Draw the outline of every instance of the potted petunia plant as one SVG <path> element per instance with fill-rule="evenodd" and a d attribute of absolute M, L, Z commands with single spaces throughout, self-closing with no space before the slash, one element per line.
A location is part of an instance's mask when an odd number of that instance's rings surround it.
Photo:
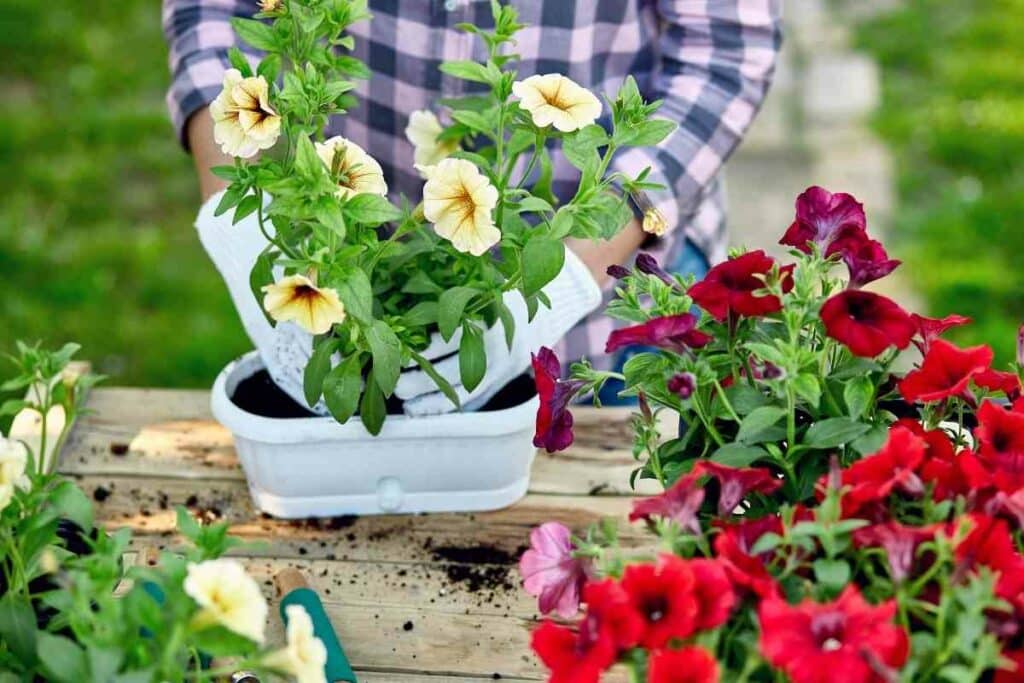
<path fill-rule="evenodd" d="M 861 288 L 899 266 L 868 233 L 863 208 L 853 197 L 814 187 L 798 197 L 796 219 L 782 238 L 796 261 L 785 266 L 761 252 L 735 253 L 699 283 L 666 274 L 652 259 L 640 257 L 634 270 L 614 269 L 621 286 L 609 312 L 632 324 L 611 334 L 608 344 L 645 344 L 654 348 L 631 359 L 619 377 L 640 404 L 634 421 L 637 476 L 659 480 L 665 492 L 635 501 L 629 517 L 656 537 L 656 552 L 620 546 L 612 523 L 600 525 L 576 536 L 556 521 L 537 528 L 520 564 L 527 590 L 540 598 L 540 609 L 577 623 L 546 621 L 533 633 L 533 649 L 556 680 L 595 681 L 616 662 L 628 668 L 634 681 L 846 681 L 1024 681 L 1022 577 L 1024 573 L 1023 509 L 1024 407 L 1019 365 L 996 370 L 990 347 L 960 348 L 940 337 L 947 328 L 969 322 L 958 315 L 936 320 L 909 313 L 890 299 Z M 541 401 L 536 442 L 553 450 L 572 443 L 570 400 L 614 376 L 578 363 L 565 380 L 549 350 L 535 357 Z M 658 435 L 656 415 L 664 410 L 679 418 L 679 434 Z M 905 374 L 893 369 L 897 353 L 915 348 L 921 359 Z"/>
<path fill-rule="evenodd" d="M 212 170 L 231 184 L 198 223 L 202 240 L 231 287 L 244 279 L 246 292 L 231 291 L 274 382 L 297 403 L 300 411 L 252 417 L 261 399 L 242 404 L 228 399 L 252 387 L 244 381 L 259 368 L 259 358 L 232 368 L 215 390 L 214 413 L 233 430 L 240 445 L 287 442 L 290 471 L 303 444 L 290 441 L 290 429 L 257 417 L 309 416 L 308 409 L 344 425 L 356 414 L 366 430 L 338 430 L 324 422 L 304 441 L 322 444 L 342 438 L 349 453 L 370 435 L 383 435 L 370 449 L 382 449 L 390 436 L 431 437 L 421 447 L 444 450 L 444 435 L 498 439 L 516 424 L 516 476 L 491 482 L 508 498 L 523 487 L 530 459 L 528 412 L 488 422 L 442 413 L 521 405 L 532 399 L 531 383 L 513 380 L 529 367 L 529 350 L 555 342 L 575 321 L 548 308 L 556 291 L 575 301 L 579 319 L 599 304 L 600 292 L 579 261 L 562 243 L 565 238 L 609 239 L 634 217 L 630 195 L 643 204 L 646 172 L 632 178 L 613 170 L 612 159 L 625 147 L 656 145 L 676 126 L 652 117 L 659 104 L 644 102 L 632 78 L 606 103 L 562 74 L 519 76 L 508 47 L 521 27 L 514 7 L 492 1 L 493 28 L 462 26 L 486 45 L 486 60 L 442 63 L 443 73 L 468 82 L 472 95 L 446 100 L 440 114 L 423 110 L 412 115 L 406 134 L 415 146 L 415 167 L 424 179 L 421 202 L 391 203 L 381 165 L 353 141 L 324 135 L 329 117 L 342 115 L 353 103 L 354 79 L 367 77 L 366 67 L 347 53 L 354 43 L 346 28 L 369 17 L 361 1 L 291 0 L 269 3 L 255 19 L 234 19 L 237 36 L 265 54 L 254 70 L 236 49 L 220 95 L 210 108 L 216 140 L 236 163 Z M 580 172 L 574 191 L 559 200 L 552 191 L 551 156 L 558 149 Z M 398 462 L 349 492 L 374 496 L 378 480 L 412 468 Z M 254 492 L 294 497 L 301 492 L 272 491 L 280 478 L 275 475 L 251 482 Z M 311 499 L 339 493 L 333 485 L 319 482 L 301 493 L 315 509 Z M 648 231 L 665 230 L 655 210 L 641 204 Z M 392 432 L 384 426 L 389 412 L 419 419 L 399 421 Z M 417 446 L 406 443 L 397 452 L 416 458 Z M 310 461 L 299 471 L 320 471 L 323 460 Z M 248 473 L 259 470 L 255 460 L 242 453 Z M 240 249 L 238 236 L 248 228 L 253 238 Z M 403 509 L 415 509 L 402 485 Z M 236 273 L 251 255 L 251 272 Z M 456 472 L 474 468 L 465 463 L 451 465 Z M 363 504 L 349 500 L 353 511 L 367 510 Z M 263 505 L 291 515 L 273 501 Z"/>

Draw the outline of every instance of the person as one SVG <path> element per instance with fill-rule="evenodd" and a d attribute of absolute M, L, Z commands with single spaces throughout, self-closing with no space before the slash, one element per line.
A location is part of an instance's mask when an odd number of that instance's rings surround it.
<path fill-rule="evenodd" d="M 678 123 L 678 128 L 656 148 L 631 149 L 614 158 L 611 169 L 634 175 L 650 166 L 650 180 L 666 187 L 649 195 L 664 222 L 654 221 L 646 233 L 639 217 L 617 236 L 605 242 L 571 241 L 566 270 L 578 269 L 560 295 L 552 296 L 552 314 L 570 330 L 559 328 L 558 353 L 563 360 L 587 357 L 599 368 L 621 367 L 627 355 L 609 358 L 602 349 L 613 322 L 600 313 L 601 287 L 607 300 L 612 289 L 606 271 L 609 265 L 628 263 L 642 246 L 671 271 L 700 277 L 726 253 L 725 210 L 720 170 L 751 124 L 770 85 L 781 41 L 780 0 L 512 0 L 527 28 L 516 37 L 521 77 L 558 71 L 596 93 L 614 93 L 627 75 L 634 75 L 645 98 L 664 102 L 657 115 Z M 455 26 L 466 21 L 486 28 L 491 22 L 490 0 L 368 0 L 373 19 L 350 27 L 356 43 L 353 55 L 366 63 L 373 75 L 357 87 L 358 106 L 330 123 L 329 133 L 350 139 L 379 161 L 392 196 L 419 199 L 423 181 L 413 168 L 413 147 L 404 134 L 413 111 L 434 108 L 440 98 L 463 95 L 464 83 L 438 71 L 441 61 L 484 57 L 481 43 Z M 229 48 L 236 45 L 255 60 L 259 55 L 240 43 L 230 25 L 232 16 L 251 16 L 260 9 L 257 0 L 163 0 L 163 26 L 170 50 L 172 81 L 166 100 L 181 142 L 194 158 L 203 201 L 225 186 L 209 169 L 231 161 L 215 143 L 208 105 L 220 93 Z M 244 282 L 234 300 L 246 322 L 243 306 L 252 305 L 244 267 L 230 275 L 214 246 L 211 201 L 196 226 L 230 288 L 233 280 Z M 559 154 L 554 163 L 554 193 L 571 186 L 577 171 Z M 415 378 L 400 384 L 397 393 L 408 402 L 437 389 L 431 383 Z M 270 373 L 294 397 L 301 397 L 301 367 Z M 496 391 L 510 372 L 491 372 L 492 359 L 482 389 Z M 268 354 L 251 325 L 263 323 L 258 310 L 246 326 L 265 359 Z M 512 378 L 525 368 L 530 354 L 520 352 L 511 366 Z M 450 402 L 432 400 L 428 412 L 452 409 Z M 607 387 L 600 398 L 615 403 L 617 387 Z M 572 295 L 579 290 L 593 291 L 597 297 Z M 300 363 L 302 357 L 280 360 L 283 365 Z M 538 335 L 522 334 L 536 346 Z M 222 252 L 233 250 L 224 240 Z"/>

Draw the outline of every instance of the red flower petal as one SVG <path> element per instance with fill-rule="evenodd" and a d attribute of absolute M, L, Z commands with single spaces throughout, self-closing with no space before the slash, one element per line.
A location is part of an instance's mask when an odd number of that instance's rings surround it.
<path fill-rule="evenodd" d="M 697 624 L 697 603 L 693 595 L 696 580 L 693 571 L 687 562 L 677 556 L 665 554 L 660 556 L 655 564 L 635 564 L 627 566 L 620 584 L 629 596 L 631 604 L 644 620 L 645 626 L 639 645 L 649 649 L 661 648 L 674 638 L 686 638 L 694 632 Z"/>
<path fill-rule="evenodd" d="M 764 289 L 765 283 L 758 277 L 768 274 L 776 262 L 762 250 L 748 252 L 712 267 L 703 280 L 693 285 L 688 292 L 698 306 L 720 321 L 724 321 L 731 315 L 758 316 L 781 311 L 782 305 L 778 297 L 771 295 L 754 295 L 756 291 Z M 792 275 L 793 265 L 782 267 L 783 291 L 791 291 L 793 284 Z"/>
<path fill-rule="evenodd" d="M 846 290 L 828 299 L 822 307 L 820 314 L 828 335 L 846 345 L 855 355 L 863 357 L 875 357 L 892 346 L 902 350 L 909 345 L 916 328 L 908 313 L 892 300 L 871 292 L 855 290 Z"/>
<path fill-rule="evenodd" d="M 648 683 L 717 683 L 720 679 L 718 663 L 710 653 L 701 646 L 687 646 L 677 650 L 663 650 L 652 653 L 649 664 Z"/>
<path fill-rule="evenodd" d="M 993 357 L 992 349 L 987 346 L 979 346 L 962 349 L 946 341 L 940 339 L 933 342 L 924 358 L 919 369 L 909 372 L 899 384 L 899 391 L 907 402 L 930 402 L 963 395 L 972 377 L 990 367 Z"/>
<path fill-rule="evenodd" d="M 780 244 L 791 246 L 810 254 L 809 241 L 818 244 L 823 253 L 839 232 L 849 228 L 866 230 L 866 219 L 863 207 L 853 196 L 845 193 L 832 193 L 818 186 L 812 186 L 796 198 L 796 219 L 780 240 Z"/>
<path fill-rule="evenodd" d="M 675 315 L 653 318 L 645 323 L 616 330 L 610 334 L 606 343 L 605 352 L 610 353 L 627 346 L 637 345 L 652 346 L 677 351 L 687 348 L 699 348 L 713 341 L 711 336 L 696 330 L 697 318 L 689 312 Z"/>

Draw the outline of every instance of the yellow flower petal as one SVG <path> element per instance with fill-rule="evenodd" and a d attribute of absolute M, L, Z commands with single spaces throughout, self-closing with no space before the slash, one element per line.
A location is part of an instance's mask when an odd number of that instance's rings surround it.
<path fill-rule="evenodd" d="M 445 159 L 436 165 L 418 168 L 427 178 L 423 193 L 424 217 L 434 225 L 435 232 L 442 237 L 449 239 L 457 250 L 477 256 L 481 255 L 500 241 L 501 233 L 493 221 L 492 212 L 498 201 L 498 191 L 473 163 L 463 159 Z"/>
<path fill-rule="evenodd" d="M 260 150 L 269 148 L 275 144 L 280 134 L 280 117 L 269 104 L 269 86 L 262 76 L 243 78 L 238 69 L 230 69 L 225 73 L 222 91 L 210 105 L 210 113 L 214 123 L 214 138 L 224 153 L 237 157 L 246 158 L 253 156 Z"/>
<path fill-rule="evenodd" d="M 321 640 L 314 635 L 313 624 L 307 612 L 302 606 L 292 604 L 286 607 L 287 623 L 287 646 L 271 653 L 264 658 L 262 663 L 267 667 L 295 678 L 298 683 L 325 683 L 324 667 L 327 660 L 327 651 Z"/>
<path fill-rule="evenodd" d="M 663 214 L 657 208 L 651 207 L 644 211 L 642 223 L 642 229 L 648 233 L 657 236 L 663 236 L 666 232 L 668 228 L 667 222 Z"/>
<path fill-rule="evenodd" d="M 343 322 L 346 316 L 345 310 L 336 290 L 329 288 L 319 288 L 307 277 L 300 275 L 294 275 L 283 278 L 278 282 L 263 287 L 264 296 L 263 307 L 272 318 L 279 322 L 293 321 L 308 332 L 315 335 L 327 333 L 333 325 Z"/>
<path fill-rule="evenodd" d="M 435 114 L 428 110 L 416 110 L 410 115 L 409 122 L 405 130 L 406 137 L 414 145 L 414 161 L 417 166 L 427 166 L 436 164 L 449 156 L 458 149 L 458 142 L 454 140 L 439 142 L 438 137 L 443 133 L 443 128 Z"/>
<path fill-rule="evenodd" d="M 341 178 L 337 195 L 346 198 L 363 193 L 385 196 L 388 190 L 380 164 L 358 145 L 340 136 L 336 136 L 322 143 L 315 143 L 317 154 L 328 168 L 332 169 L 336 153 L 341 155 L 340 165 L 338 171 Z"/>
<path fill-rule="evenodd" d="M 258 585 L 246 572 L 240 563 L 234 560 L 221 558 L 188 565 L 186 578 L 183 585 L 184 591 L 201 607 L 193 623 L 201 626 L 217 624 L 260 644 L 264 643 L 264 630 L 268 607 Z"/>
<path fill-rule="evenodd" d="M 534 123 L 539 127 L 553 126 L 558 130 L 564 132 L 572 132 L 595 122 L 601 112 L 601 103 L 595 95 L 570 79 L 560 74 L 553 73 L 544 75 L 536 75 L 513 84 L 513 93 L 520 98 L 519 107 L 529 112 Z"/>

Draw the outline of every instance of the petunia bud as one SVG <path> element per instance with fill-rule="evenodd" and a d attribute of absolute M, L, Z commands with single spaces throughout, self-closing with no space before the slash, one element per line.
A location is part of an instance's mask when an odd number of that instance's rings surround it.
<path fill-rule="evenodd" d="M 640 252 L 635 259 L 636 267 L 640 272 L 657 277 L 670 286 L 677 285 L 668 272 L 662 268 L 654 257 L 645 252 Z"/>
<path fill-rule="evenodd" d="M 268 13 L 274 12 L 282 8 L 283 3 L 282 0 L 259 0 L 259 8 L 261 12 Z"/>
<path fill-rule="evenodd" d="M 606 271 L 607 275 L 617 280 L 621 280 L 628 277 L 632 274 L 630 270 L 618 264 L 609 265 Z"/>
<path fill-rule="evenodd" d="M 683 372 L 675 375 L 669 379 L 667 387 L 673 393 L 677 394 L 681 399 L 686 400 L 691 397 L 696 387 L 696 379 L 694 374 L 689 372 Z"/>
<path fill-rule="evenodd" d="M 644 232 L 658 237 L 662 236 L 667 232 L 668 226 L 667 221 L 663 214 L 653 206 L 644 211 L 642 222 L 642 228 Z"/>
<path fill-rule="evenodd" d="M 1024 368 L 1024 325 L 1021 325 L 1018 330 L 1017 339 L 1017 354 L 1016 356 L 1018 365 Z"/>

